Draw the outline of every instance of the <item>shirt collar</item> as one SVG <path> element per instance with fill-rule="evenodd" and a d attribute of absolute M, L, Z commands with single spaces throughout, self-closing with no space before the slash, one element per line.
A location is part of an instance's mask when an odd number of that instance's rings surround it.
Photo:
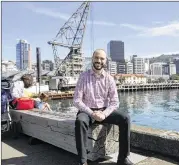
<path fill-rule="evenodd" d="M 105 75 L 105 70 L 103 68 L 102 71 L 101 75 L 104 77 Z M 91 69 L 90 72 L 91 75 L 95 75 L 95 73 L 93 69 Z"/>

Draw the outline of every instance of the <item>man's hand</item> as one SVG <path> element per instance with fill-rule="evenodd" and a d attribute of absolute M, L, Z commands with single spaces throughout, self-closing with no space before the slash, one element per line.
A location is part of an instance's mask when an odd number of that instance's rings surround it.
<path fill-rule="evenodd" d="M 104 120 L 105 118 L 105 116 L 102 111 L 95 111 L 92 113 L 92 117 L 97 121 L 100 122 Z"/>

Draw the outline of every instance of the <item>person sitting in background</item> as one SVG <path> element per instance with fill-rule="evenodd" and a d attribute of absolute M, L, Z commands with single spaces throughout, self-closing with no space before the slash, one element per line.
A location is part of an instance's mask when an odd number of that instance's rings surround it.
<path fill-rule="evenodd" d="M 14 98 L 29 97 L 25 92 L 25 87 L 26 89 L 32 86 L 33 82 L 33 78 L 31 74 L 26 74 L 24 75 L 23 75 L 19 81 L 14 82 L 11 92 L 11 93 Z"/>
<path fill-rule="evenodd" d="M 35 101 L 35 108 L 37 108 L 41 110 L 47 110 L 52 111 L 49 104 L 47 102 L 49 98 L 49 96 L 47 94 L 43 93 L 41 93 L 39 97 L 40 98 L 34 99 Z"/>
<path fill-rule="evenodd" d="M 11 108 L 15 109 L 15 105 L 13 103 L 14 100 L 18 98 L 27 97 L 31 97 L 25 92 L 25 88 L 26 89 L 32 86 L 33 84 L 33 78 L 31 74 L 27 74 L 23 75 L 19 81 L 15 81 L 13 84 L 11 91 L 11 94 L 13 98 L 12 102 L 11 100 L 9 104 L 11 107 Z"/>

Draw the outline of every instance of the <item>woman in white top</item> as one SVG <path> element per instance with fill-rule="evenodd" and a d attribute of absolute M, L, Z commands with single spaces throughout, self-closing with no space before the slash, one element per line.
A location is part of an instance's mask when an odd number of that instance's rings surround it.
<path fill-rule="evenodd" d="M 33 78 L 32 75 L 28 74 L 26 74 L 22 76 L 20 81 L 18 81 L 14 82 L 11 93 L 14 98 L 16 98 L 27 97 L 24 92 L 24 88 L 28 88 L 32 86 L 33 82 Z"/>
<path fill-rule="evenodd" d="M 14 99 L 18 98 L 27 97 L 29 97 L 25 94 L 24 89 L 27 88 L 28 88 L 32 86 L 33 82 L 33 78 L 31 74 L 26 74 L 22 76 L 20 80 L 21 81 L 18 81 L 14 82 L 13 86 L 11 90 L 11 95 L 12 93 L 13 100 L 9 103 L 12 108 L 13 108 L 17 107 L 13 104 Z"/>

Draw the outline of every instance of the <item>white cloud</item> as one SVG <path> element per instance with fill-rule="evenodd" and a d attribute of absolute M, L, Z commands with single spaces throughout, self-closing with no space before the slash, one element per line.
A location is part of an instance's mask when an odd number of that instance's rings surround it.
<path fill-rule="evenodd" d="M 31 4 L 26 5 L 28 6 L 24 6 L 29 9 L 33 12 L 44 15 L 55 18 L 61 19 L 66 21 L 72 16 L 69 14 L 63 13 L 51 10 L 47 8 L 43 8 L 39 7 L 41 8 L 35 6 Z M 111 22 L 101 21 L 97 21 L 93 20 L 95 21 L 87 21 L 88 24 L 92 24 L 93 23 L 95 25 L 110 26 L 115 26 L 116 24 Z"/>
<path fill-rule="evenodd" d="M 70 15 L 64 13 L 58 12 L 53 11 L 47 8 L 40 8 L 33 6 L 35 5 L 29 4 L 25 7 L 31 10 L 33 12 L 44 15 L 55 18 L 59 18 L 64 20 L 68 20 L 70 16 Z"/>
<path fill-rule="evenodd" d="M 174 21 L 167 24 L 167 25 L 151 27 L 145 27 L 132 24 L 123 24 L 119 25 L 122 27 L 126 27 L 136 31 L 139 31 L 138 36 L 147 36 L 151 37 L 162 36 L 175 36 L 173 37 L 179 36 L 179 21 Z"/>
<path fill-rule="evenodd" d="M 136 35 L 139 36 L 147 36 L 151 37 L 160 36 L 179 36 L 179 21 L 176 21 L 170 22 L 166 25 L 159 25 L 164 22 L 154 21 L 156 22 L 152 22 L 152 25 L 155 27 L 147 27 L 133 24 L 125 23 L 118 25 L 121 27 L 123 27 L 131 29 L 140 32 Z M 37 7 L 29 3 L 27 3 L 29 4 L 25 7 L 31 10 L 33 12 L 55 18 L 60 19 L 67 21 L 69 19 L 71 15 L 66 13 L 60 13 L 62 12 L 52 10 L 47 8 Z M 106 21 L 98 21 L 94 20 L 94 21 L 89 20 L 88 22 L 87 20 L 87 24 L 91 24 L 93 23 L 95 25 L 108 26 L 112 27 L 113 26 L 119 26 L 115 23 Z"/>
<path fill-rule="evenodd" d="M 111 22 L 99 21 L 87 21 L 88 24 L 100 25 L 109 26 L 116 26 L 117 24 Z"/>
<path fill-rule="evenodd" d="M 145 27 L 132 24 L 131 24 L 123 23 L 125 24 L 120 24 L 121 27 L 125 27 L 129 28 L 133 30 L 140 31 L 146 30 L 148 28 Z"/>
<path fill-rule="evenodd" d="M 171 23 L 167 25 L 157 27 L 149 28 L 141 33 L 140 35 L 143 36 L 172 36 L 176 37 L 174 36 L 179 36 L 179 22 L 174 22 L 172 23 Z"/>

